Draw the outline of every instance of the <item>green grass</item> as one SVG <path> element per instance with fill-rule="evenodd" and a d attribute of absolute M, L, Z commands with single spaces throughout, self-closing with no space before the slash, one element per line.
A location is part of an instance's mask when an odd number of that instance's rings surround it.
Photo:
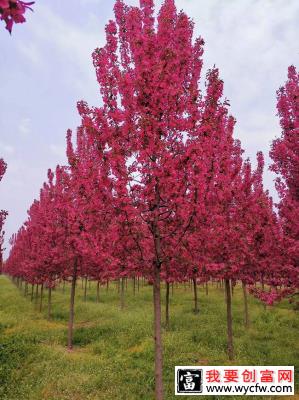
<path fill-rule="evenodd" d="M 95 303 L 95 283 L 88 291 L 87 303 L 83 302 L 83 291 L 79 282 L 77 288 L 75 316 L 74 351 L 66 351 L 69 288 L 64 292 L 61 287 L 53 292 L 53 318 L 50 322 L 46 320 L 46 290 L 44 294 L 44 311 L 39 313 L 36 306 L 4 276 L 0 276 L 0 400 L 39 400 L 43 399 L 60 400 L 70 399 L 75 400 L 150 400 L 154 398 L 152 319 L 152 288 L 148 286 L 140 288 L 140 292 L 133 296 L 132 283 L 128 281 L 128 288 L 125 294 L 126 304 L 125 310 L 121 311 L 119 307 L 119 297 L 115 283 L 110 284 L 109 291 L 102 287 L 100 304 Z M 226 354 L 226 332 L 224 295 L 222 290 L 210 285 L 208 297 L 200 288 L 200 316 L 192 313 L 193 303 L 191 290 L 182 286 L 174 288 L 174 293 L 171 297 L 171 330 L 163 332 L 165 399 L 174 399 L 174 365 L 229 365 Z M 266 309 L 255 299 L 249 298 L 251 326 L 247 331 L 243 326 L 243 305 L 241 288 L 237 287 L 234 292 L 233 302 L 234 334 L 236 358 L 231 364 L 236 365 L 295 365 L 297 383 L 299 364 L 299 315 L 285 302 L 273 308 Z M 207 396 L 208 399 L 219 399 L 219 396 Z M 241 398 L 225 396 L 224 399 Z"/>

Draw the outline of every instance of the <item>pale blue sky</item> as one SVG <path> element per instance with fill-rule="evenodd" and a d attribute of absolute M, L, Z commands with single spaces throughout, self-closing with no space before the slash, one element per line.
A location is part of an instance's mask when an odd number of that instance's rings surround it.
<path fill-rule="evenodd" d="M 0 67 L 1 84 L 0 95 L 0 156 L 8 162 L 8 170 L 0 185 L 0 207 L 9 210 L 9 216 L 6 224 L 7 240 L 26 219 L 26 213 L 33 199 L 37 197 L 49 167 L 53 168 L 59 163 L 65 163 L 65 133 L 68 128 L 75 129 L 79 122 L 76 110 L 76 101 L 83 99 L 94 105 L 99 104 L 99 94 L 91 58 L 92 50 L 104 44 L 104 25 L 112 15 L 114 1 L 94 0 L 61 1 L 56 0 L 36 0 L 33 13 L 27 12 L 27 23 L 14 26 L 12 37 L 7 33 L 2 22 L 0 33 L 0 46 L 1 50 Z M 286 79 L 287 67 L 292 64 L 299 67 L 299 0 L 176 0 L 177 7 L 184 10 L 195 21 L 195 32 L 206 40 L 204 66 L 206 70 L 216 64 L 225 83 L 225 95 L 231 102 L 231 112 L 237 119 L 235 137 L 240 138 L 247 155 L 254 159 L 256 151 L 262 150 L 267 157 L 271 140 L 280 134 L 276 108 L 275 92 Z M 265 172 L 265 185 L 276 198 L 272 174 Z M 138 5 L 138 0 L 128 0 L 128 4 Z M 162 1 L 156 1 L 158 7 Z"/>

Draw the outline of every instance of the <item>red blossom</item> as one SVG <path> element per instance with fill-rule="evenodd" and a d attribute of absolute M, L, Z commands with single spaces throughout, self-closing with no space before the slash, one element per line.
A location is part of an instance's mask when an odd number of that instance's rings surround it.
<path fill-rule="evenodd" d="M 19 0 L 0 0 L 0 19 L 6 23 L 6 28 L 11 34 L 12 28 L 14 23 L 22 23 L 26 21 L 24 15 L 27 9 L 32 10 L 31 6 L 36 2 L 26 2 Z"/>

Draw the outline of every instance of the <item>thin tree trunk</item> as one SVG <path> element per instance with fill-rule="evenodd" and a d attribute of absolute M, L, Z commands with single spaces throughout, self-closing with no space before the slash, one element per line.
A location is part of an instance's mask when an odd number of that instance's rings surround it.
<path fill-rule="evenodd" d="M 87 298 L 87 277 L 85 277 L 84 292 L 84 302 L 86 302 Z"/>
<path fill-rule="evenodd" d="M 265 287 L 263 278 L 262 277 L 262 282 L 261 283 L 262 287 L 262 291 L 265 291 Z M 263 304 L 264 310 L 266 310 L 266 303 Z"/>
<path fill-rule="evenodd" d="M 206 291 L 206 295 L 210 294 L 209 293 L 208 284 L 208 282 L 206 282 L 205 287 Z"/>
<path fill-rule="evenodd" d="M 172 281 L 171 288 L 172 289 L 171 292 L 173 293 L 171 293 L 173 297 L 174 293 L 174 284 Z"/>
<path fill-rule="evenodd" d="M 125 278 L 121 278 L 121 282 L 120 299 L 120 306 L 121 310 L 123 310 L 125 305 L 124 302 L 124 298 L 125 282 Z"/>
<path fill-rule="evenodd" d="M 165 322 L 166 326 L 166 329 L 169 329 L 169 298 L 170 286 L 169 282 L 166 282 L 166 311 L 165 315 L 166 313 L 166 318 Z"/>
<path fill-rule="evenodd" d="M 161 305 L 160 282 L 160 270 L 159 266 L 155 262 L 154 273 L 153 291 L 154 303 L 154 325 L 155 347 L 155 400 L 163 400 L 163 367 L 162 344 L 161 321 Z"/>
<path fill-rule="evenodd" d="M 63 293 L 65 293 L 65 279 L 63 282 Z"/>
<path fill-rule="evenodd" d="M 228 354 L 229 360 L 233 360 L 234 358 L 233 339 L 232 320 L 232 311 L 231 290 L 230 279 L 225 279 L 226 302 L 227 308 L 227 344 Z"/>
<path fill-rule="evenodd" d="M 153 291 L 154 313 L 154 327 L 155 349 L 155 400 L 163 400 L 163 359 L 162 340 L 161 317 L 161 298 L 160 275 L 160 270 L 162 262 L 161 259 L 161 239 L 159 227 L 158 222 L 158 214 L 155 214 L 154 221 L 152 225 L 153 238 L 155 251 L 155 258 L 153 261 Z M 155 200 L 157 209 L 159 209 L 160 201 L 159 186 L 158 181 L 156 181 L 155 190 Z"/>
<path fill-rule="evenodd" d="M 249 326 L 249 319 L 248 306 L 247 291 L 246 287 L 246 283 L 242 281 L 242 285 L 244 301 L 244 324 L 247 329 Z"/>
<path fill-rule="evenodd" d="M 99 298 L 100 300 L 99 293 L 99 289 L 100 283 L 101 282 L 97 281 L 97 293 L 96 302 L 99 303 Z"/>
<path fill-rule="evenodd" d="M 106 285 L 106 290 L 108 293 L 109 287 L 109 280 L 107 280 Z"/>
<path fill-rule="evenodd" d="M 69 319 L 68 334 L 68 343 L 67 345 L 69 350 L 72 350 L 73 346 L 73 333 L 74 317 L 74 313 L 75 293 L 77 274 L 77 259 L 75 259 L 73 272 L 71 288 L 70 307 Z"/>
<path fill-rule="evenodd" d="M 43 286 L 44 286 L 42 282 L 41 287 L 40 299 L 39 312 L 43 311 L 42 310 L 43 298 Z"/>
<path fill-rule="evenodd" d="M 38 296 L 39 290 L 39 286 L 40 285 L 36 284 L 35 298 L 35 302 L 36 303 L 37 303 Z M 36 306 L 36 304 L 35 304 L 35 308 Z"/>
<path fill-rule="evenodd" d="M 52 289 L 50 286 L 48 289 L 48 320 L 52 319 L 51 318 L 51 299 Z"/>
<path fill-rule="evenodd" d="M 140 287 L 140 281 L 138 276 L 137 279 L 137 289 L 139 293 Z"/>
<path fill-rule="evenodd" d="M 136 291 L 136 279 L 134 275 L 133 280 L 133 294 L 135 297 Z"/>
<path fill-rule="evenodd" d="M 33 301 L 34 291 L 34 284 L 32 284 L 31 287 L 31 303 Z"/>
<path fill-rule="evenodd" d="M 196 278 L 191 279 L 193 280 L 194 299 L 194 313 L 197 314 L 199 313 L 198 303 L 197 286 Z"/>

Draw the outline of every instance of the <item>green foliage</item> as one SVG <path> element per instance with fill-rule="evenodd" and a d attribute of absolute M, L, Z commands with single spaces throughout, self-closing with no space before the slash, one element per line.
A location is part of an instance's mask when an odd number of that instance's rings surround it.
<path fill-rule="evenodd" d="M 1 339 L 0 350 L 0 399 L 10 399 L 10 388 L 16 386 L 16 379 L 18 376 L 18 370 L 23 369 L 26 363 L 28 366 L 28 362 L 34 350 L 31 341 L 21 335 L 15 335 L 13 336 L 4 337 L 4 339 Z M 16 394 L 18 394 L 18 387 L 16 387 Z"/>
<path fill-rule="evenodd" d="M 64 293 L 61 287 L 53 292 L 53 321 L 47 321 L 46 290 L 43 313 L 39 313 L 34 302 L 30 303 L 30 294 L 26 298 L 6 277 L 0 276 L 0 400 L 72 400 L 152 400 L 154 387 L 154 361 L 152 331 L 152 286 L 141 287 L 134 297 L 131 281 L 125 294 L 126 308 L 121 312 L 119 305 L 119 295 L 115 284 L 111 282 L 108 293 L 104 287 L 100 289 L 100 304 L 96 303 L 96 284 L 89 288 L 87 302 L 83 302 L 83 291 L 79 282 L 77 288 L 75 316 L 74 349 L 71 353 L 66 350 L 66 342 L 69 296 L 69 286 Z M 163 332 L 165 400 L 174 399 L 174 365 L 229 365 L 226 354 L 226 328 L 224 294 L 222 290 L 210 285 L 208 297 L 202 287 L 199 291 L 200 315 L 193 315 L 192 288 L 181 286 L 175 287 L 170 306 L 170 329 Z M 295 365 L 298 378 L 299 358 L 299 343 L 298 339 L 299 323 L 298 314 L 285 302 L 274 308 L 265 307 L 258 301 L 250 297 L 249 302 L 251 325 L 247 331 L 243 325 L 243 305 L 241 288 L 235 287 L 233 299 L 234 331 L 236 359 L 233 363 L 239 365 Z"/>

